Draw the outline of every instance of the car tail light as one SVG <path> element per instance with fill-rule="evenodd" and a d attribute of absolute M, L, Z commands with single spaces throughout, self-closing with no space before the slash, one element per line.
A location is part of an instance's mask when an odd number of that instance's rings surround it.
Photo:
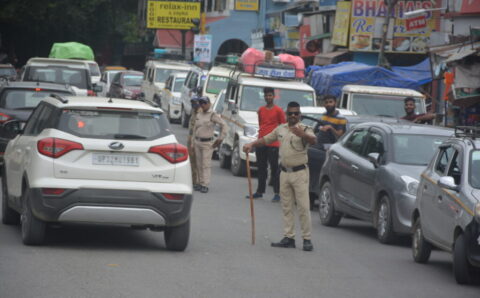
<path fill-rule="evenodd" d="M 60 157 L 69 152 L 73 150 L 82 150 L 84 149 L 82 144 L 71 141 L 66 140 L 57 138 L 44 138 L 46 139 L 39 140 L 37 144 L 37 148 L 39 152 L 44 155 L 49 157 L 56 158 Z"/>
<path fill-rule="evenodd" d="M 165 144 L 167 145 L 162 145 L 151 147 L 148 152 L 151 153 L 155 153 L 160 155 L 165 158 L 165 159 L 171 163 L 178 163 L 184 161 L 188 159 L 188 148 L 180 144 Z"/>
<path fill-rule="evenodd" d="M 92 90 L 88 90 L 87 92 L 87 96 L 97 96 L 97 94 Z"/>
<path fill-rule="evenodd" d="M 184 196 L 183 194 L 164 193 L 161 194 L 167 199 L 170 200 L 182 200 Z"/>
<path fill-rule="evenodd" d="M 60 195 L 64 193 L 66 189 L 60 188 L 42 188 L 42 193 L 45 195 Z"/>
<path fill-rule="evenodd" d="M 12 117 L 6 114 L 2 113 L 0 113 L 0 123 L 3 123 L 11 119 Z"/>

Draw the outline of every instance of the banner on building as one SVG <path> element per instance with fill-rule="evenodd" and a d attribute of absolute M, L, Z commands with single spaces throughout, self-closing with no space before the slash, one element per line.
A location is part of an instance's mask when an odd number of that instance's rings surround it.
<path fill-rule="evenodd" d="M 350 19 L 351 11 L 351 2 L 343 1 L 339 1 L 341 2 L 337 2 L 334 27 L 331 43 L 336 45 L 343 46 L 348 46 Z"/>
<path fill-rule="evenodd" d="M 259 0 L 235 0 L 235 10 L 252 11 L 258 11 L 259 7 Z"/>
<path fill-rule="evenodd" d="M 211 61 L 211 56 L 212 36 L 210 35 L 195 35 L 194 40 L 194 49 L 193 58 L 194 62 L 201 62 L 210 63 Z"/>
<path fill-rule="evenodd" d="M 435 28 L 435 21 L 433 15 L 439 12 L 425 12 L 426 27 L 420 29 L 416 27 L 407 28 L 406 24 L 408 17 L 404 16 L 405 12 L 421 9 L 433 9 L 431 1 L 400 1 L 396 4 L 392 18 L 392 33 L 387 37 L 385 49 L 387 52 L 410 53 L 425 53 L 429 40 L 430 34 Z M 351 14 L 349 47 L 350 51 L 377 52 L 380 48 L 382 37 L 382 30 L 387 11 L 387 7 L 383 1 L 373 0 L 352 0 Z"/>
<path fill-rule="evenodd" d="M 148 1 L 147 14 L 147 22 L 146 27 L 150 29 L 182 29 L 187 30 L 193 27 L 192 19 L 200 19 L 200 2 L 185 2 L 163 1 Z"/>

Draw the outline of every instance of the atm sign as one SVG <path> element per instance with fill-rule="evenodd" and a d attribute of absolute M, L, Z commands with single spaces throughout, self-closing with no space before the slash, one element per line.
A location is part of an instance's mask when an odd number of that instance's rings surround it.
<path fill-rule="evenodd" d="M 407 31 L 417 30 L 418 29 L 422 29 L 426 27 L 427 25 L 427 20 L 425 15 L 421 15 L 423 16 L 412 17 L 414 18 L 409 18 L 405 20 L 406 26 Z"/>

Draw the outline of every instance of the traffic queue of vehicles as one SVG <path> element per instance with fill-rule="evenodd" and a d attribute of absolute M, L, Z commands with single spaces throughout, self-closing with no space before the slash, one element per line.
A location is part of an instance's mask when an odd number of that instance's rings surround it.
<path fill-rule="evenodd" d="M 325 110 L 317 106 L 315 90 L 294 75 L 283 77 L 267 75 L 279 64 L 263 65 L 262 72 L 246 72 L 234 66 L 216 65 L 208 72 L 186 63 L 167 61 L 148 61 L 143 74 L 119 69 L 105 71 L 98 84 L 93 85 L 86 64 L 53 59 L 33 58 L 24 68 L 22 79 L 32 82 L 0 87 L 0 116 L 2 140 L 8 144 L 2 169 L 2 220 L 6 225 L 21 222 L 24 244 L 41 244 L 45 236 L 45 224 L 66 222 L 85 223 L 118 224 L 164 232 L 167 249 L 184 250 L 188 244 L 190 208 L 193 192 L 187 151 L 171 134 L 168 121 L 178 121 L 186 127 L 191 111 L 190 100 L 197 90 L 210 97 L 215 111 L 219 113 L 229 126 L 229 132 L 218 150 L 220 167 L 230 169 L 235 176 L 244 176 L 246 155 L 240 148 L 258 137 L 258 108 L 264 104 L 263 87 L 275 88 L 276 104 L 284 108 L 289 101 L 298 101 L 306 118 L 302 120 L 315 127 L 313 119 Z M 412 251 L 415 262 L 427 262 L 433 246 L 453 253 L 455 279 L 460 283 L 469 283 L 480 268 L 480 167 L 479 130 L 467 128 L 461 131 L 427 125 L 417 125 L 397 119 L 403 114 L 403 97 L 415 97 L 417 111 L 425 112 L 424 95 L 413 90 L 350 85 L 345 86 L 337 104 L 340 112 L 350 121 L 347 133 L 328 149 L 325 163 L 321 170 L 319 188 L 311 190 L 313 197 L 318 198 L 320 222 L 328 226 L 337 226 L 344 215 L 371 222 L 376 229 L 379 241 L 392 244 L 398 235 L 413 233 Z M 125 90 L 128 78 L 136 82 L 136 96 Z M 85 97 L 95 93 L 108 92 L 106 97 Z M 250 152 L 249 159 L 255 167 L 255 154 Z M 57 93 L 42 101 L 38 99 L 52 92 Z M 73 75 L 83 83 L 74 84 Z M 118 97 L 141 100 L 127 101 Z"/>

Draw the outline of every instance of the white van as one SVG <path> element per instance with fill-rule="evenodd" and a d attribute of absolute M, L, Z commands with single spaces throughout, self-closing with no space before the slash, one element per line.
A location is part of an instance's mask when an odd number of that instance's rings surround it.
<path fill-rule="evenodd" d="M 154 102 L 159 102 L 160 97 L 166 81 L 170 74 L 174 72 L 179 72 L 188 73 L 192 65 L 186 63 L 174 61 L 166 60 L 148 60 L 145 66 L 144 73 L 144 77 L 142 83 L 142 90 L 144 94 L 145 99 Z"/>
<path fill-rule="evenodd" d="M 361 85 L 345 85 L 342 89 L 342 96 L 337 102 L 337 107 L 353 111 L 360 115 L 385 116 L 389 117 L 400 118 L 405 115 L 404 104 L 404 99 L 407 97 L 411 97 L 415 99 L 416 107 L 416 113 L 426 113 L 425 96 L 419 92 L 411 89 L 401 88 L 382 87 Z"/>
<path fill-rule="evenodd" d="M 310 86 L 302 81 L 297 79 L 277 78 L 242 73 L 236 72 L 232 72 L 225 96 L 222 117 L 229 126 L 228 133 L 220 147 L 219 154 L 220 166 L 223 168 L 230 168 L 232 173 L 236 176 L 244 176 L 246 172 L 246 155 L 242 149 L 244 144 L 249 143 L 257 139 L 259 126 L 257 112 L 260 106 L 265 105 L 263 90 L 264 87 L 270 87 L 275 89 L 275 104 L 286 110 L 289 101 L 297 101 L 302 107 L 307 106 L 316 106 L 315 90 Z M 257 158 L 254 153 L 250 153 L 249 158 L 254 166 Z M 283 70 L 276 72 L 281 73 Z"/>
<path fill-rule="evenodd" d="M 95 96 L 97 92 L 101 92 L 101 87 L 92 84 L 91 80 L 89 67 L 84 60 L 70 59 L 44 58 L 37 57 L 28 59 L 21 77 L 21 81 L 33 81 L 46 82 L 71 85 L 77 95 L 82 96 Z"/>

